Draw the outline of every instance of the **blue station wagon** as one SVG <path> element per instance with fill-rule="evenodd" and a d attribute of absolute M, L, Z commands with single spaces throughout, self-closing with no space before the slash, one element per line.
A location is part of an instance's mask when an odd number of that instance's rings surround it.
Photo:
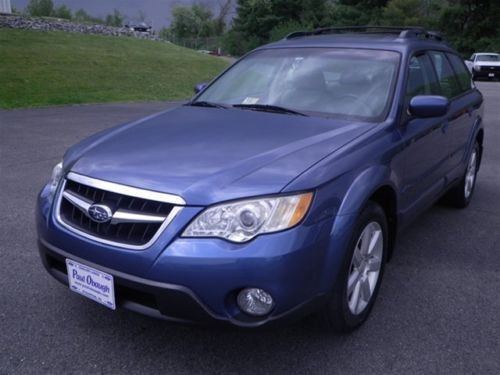
<path fill-rule="evenodd" d="M 482 98 L 460 56 L 437 35 L 420 28 L 350 27 L 292 33 L 285 39 L 250 52 L 207 85 L 197 85 L 196 94 L 187 104 L 93 135 L 69 149 L 38 197 L 37 220 L 40 256 L 49 273 L 73 291 L 113 309 L 120 307 L 171 321 L 228 325 L 253 328 L 296 319 L 316 311 L 328 327 L 338 332 L 351 332 L 366 320 L 375 302 L 386 264 L 394 250 L 398 233 L 423 211 L 440 199 L 462 209 L 470 203 L 481 159 L 484 134 L 482 124 Z"/>

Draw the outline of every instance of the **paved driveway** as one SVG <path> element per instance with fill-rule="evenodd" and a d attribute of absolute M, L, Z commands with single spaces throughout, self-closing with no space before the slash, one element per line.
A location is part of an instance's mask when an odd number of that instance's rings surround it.
<path fill-rule="evenodd" d="M 334 336 L 322 331 L 312 318 L 280 330 L 260 332 L 245 332 L 173 325 L 121 310 L 112 312 L 71 292 L 47 275 L 37 258 L 33 214 L 36 194 L 67 147 L 87 135 L 115 124 L 138 118 L 166 107 L 164 103 L 82 106 L 0 112 L 0 373 L 163 373 L 253 373 L 428 374 L 500 374 L 500 83 L 479 83 L 486 98 L 486 125 L 485 156 L 473 202 L 467 210 L 461 212 L 436 205 L 417 221 L 399 240 L 393 261 L 389 263 L 377 303 L 366 325 L 350 336 Z"/>

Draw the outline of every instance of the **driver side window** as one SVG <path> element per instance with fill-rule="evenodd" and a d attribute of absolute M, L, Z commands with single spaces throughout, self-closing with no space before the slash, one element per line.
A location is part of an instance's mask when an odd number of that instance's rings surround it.
<path fill-rule="evenodd" d="M 424 54 L 411 57 L 409 65 L 408 78 L 406 92 L 406 102 L 408 105 L 410 101 L 414 96 L 423 95 L 440 95 L 439 86 L 433 70 L 431 62 L 428 56 Z"/>

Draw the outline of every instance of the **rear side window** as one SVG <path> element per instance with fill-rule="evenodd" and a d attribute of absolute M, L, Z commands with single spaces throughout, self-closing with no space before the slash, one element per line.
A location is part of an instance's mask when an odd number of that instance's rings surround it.
<path fill-rule="evenodd" d="M 465 92 L 472 88 L 472 84 L 470 75 L 468 70 L 465 66 L 461 59 L 457 56 L 453 54 L 447 54 L 449 60 L 454 70 L 460 85 L 462 92 Z"/>
<path fill-rule="evenodd" d="M 431 51 L 430 55 L 435 68 L 442 91 L 442 95 L 450 99 L 460 94 L 462 91 L 456 78 L 453 70 L 444 53 L 435 51 Z"/>
<path fill-rule="evenodd" d="M 421 95 L 441 95 L 438 83 L 429 58 L 427 55 L 422 55 L 418 56 L 413 56 L 410 61 L 408 75 L 408 79 L 406 93 L 406 98 L 407 104 L 414 96 Z"/>

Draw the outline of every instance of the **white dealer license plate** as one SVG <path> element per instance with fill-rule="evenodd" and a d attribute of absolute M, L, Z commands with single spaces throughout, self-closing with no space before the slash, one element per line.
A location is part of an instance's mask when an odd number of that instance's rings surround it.
<path fill-rule="evenodd" d="M 489 73 L 488 75 L 489 77 L 493 77 L 496 75 L 493 73 Z"/>
<path fill-rule="evenodd" d="M 69 286 L 71 290 L 104 305 L 109 308 L 115 310 L 116 307 L 115 302 L 113 276 L 106 273 L 90 267 L 69 259 L 66 259 L 66 263 L 68 276 Z"/>

